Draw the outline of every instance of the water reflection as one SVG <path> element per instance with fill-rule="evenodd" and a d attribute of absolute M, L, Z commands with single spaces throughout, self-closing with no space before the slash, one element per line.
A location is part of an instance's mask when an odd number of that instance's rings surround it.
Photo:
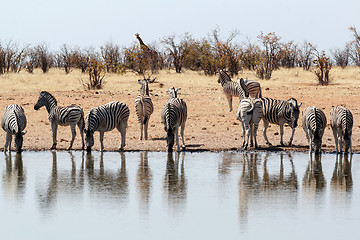
<path fill-rule="evenodd" d="M 6 169 L 4 173 L 3 174 L 3 186 L 4 196 L 6 196 L 6 199 L 13 200 L 22 200 L 26 189 L 26 175 L 23 168 L 23 162 L 21 153 L 16 153 L 14 163 L 13 165 L 12 161 L 12 157 L 11 152 L 9 153 L 5 153 L 5 159 Z"/>
<path fill-rule="evenodd" d="M 83 190 L 84 186 L 84 181 L 83 174 L 80 173 L 79 177 L 77 177 L 76 170 L 76 165 L 73 153 L 69 152 L 71 163 L 71 169 L 65 169 L 61 168 L 61 170 L 58 169 L 58 165 L 57 152 L 52 150 L 52 164 L 51 173 L 47 183 L 37 187 L 37 197 L 40 209 L 45 215 L 51 213 L 55 206 L 55 204 L 59 195 L 68 195 L 72 198 L 77 198 Z"/>
<path fill-rule="evenodd" d="M 148 214 L 149 208 L 150 197 L 152 180 L 152 174 L 148 161 L 148 152 L 146 151 L 140 153 L 140 159 L 138 167 L 137 176 L 136 186 L 138 190 L 140 203 L 140 208 L 143 210 L 145 214 Z"/>
<path fill-rule="evenodd" d="M 270 175 L 268 169 L 267 165 L 268 159 L 269 154 L 266 154 L 263 165 L 264 170 L 263 171 L 263 180 L 262 185 L 264 189 L 268 191 L 272 191 L 280 189 L 284 189 L 291 190 L 295 192 L 298 188 L 298 183 L 297 176 L 294 165 L 292 155 L 289 153 L 287 153 L 288 158 L 291 165 L 291 172 L 287 175 L 284 174 L 284 156 L 286 153 L 281 152 L 280 155 L 280 162 L 279 173 L 274 174 Z"/>
<path fill-rule="evenodd" d="M 164 193 L 167 197 L 168 205 L 169 209 L 175 212 L 180 212 L 179 209 L 181 209 L 185 206 L 186 202 L 187 194 L 187 182 L 185 174 L 184 160 L 185 156 L 185 152 L 182 152 L 182 159 L 180 164 L 180 152 L 172 153 L 167 153 L 167 158 L 166 169 L 163 188 L 164 188 Z M 173 154 L 175 154 L 175 161 L 173 155 Z"/>
<path fill-rule="evenodd" d="M 261 181 L 259 175 L 257 165 L 258 167 L 258 153 L 243 153 L 243 159 L 242 172 L 239 183 L 239 213 L 242 225 L 243 224 L 247 223 L 248 214 L 249 210 L 249 206 L 250 202 L 257 198 L 261 191 Z"/>
<path fill-rule="evenodd" d="M 262 160 L 262 154 L 256 153 L 243 153 L 243 161 L 242 172 L 239 183 L 239 216 L 241 225 L 247 225 L 249 212 L 252 205 L 260 206 L 264 205 L 271 208 L 293 208 L 296 206 L 297 202 L 298 181 L 292 156 L 290 153 L 280 153 L 280 163 L 278 169 L 272 167 L 270 171 L 268 164 L 270 154 L 266 154 L 263 159 L 263 168 L 259 170 Z M 290 172 L 288 173 L 286 167 L 284 166 L 290 164 Z M 271 164 L 275 164 L 273 160 Z"/>
<path fill-rule="evenodd" d="M 104 155 L 101 151 L 100 156 L 99 170 L 95 170 L 95 164 L 94 157 L 92 153 L 86 153 L 86 162 L 85 164 L 86 168 L 87 180 L 89 187 L 90 192 L 96 196 L 101 199 L 106 198 L 115 199 L 120 200 L 120 203 L 124 203 L 127 202 L 129 190 L 128 189 L 128 177 L 126 167 L 126 156 L 123 152 L 119 153 L 121 162 L 120 169 L 115 171 L 108 169 L 105 170 L 104 161 Z"/>
<path fill-rule="evenodd" d="M 348 154 L 343 155 L 339 154 L 336 154 L 336 160 L 335 165 L 330 184 L 331 186 L 332 200 L 336 201 L 336 205 L 339 206 L 345 207 L 350 203 L 347 203 L 351 200 L 353 188 L 353 183 L 351 167 L 352 167 L 352 154 L 348 155 Z"/>
<path fill-rule="evenodd" d="M 316 209 L 320 209 L 317 207 L 322 207 L 325 199 L 326 180 L 323 172 L 321 159 L 322 155 L 315 155 L 313 160 L 313 155 L 309 153 L 309 158 L 308 165 L 303 178 L 303 195 L 310 206 L 314 207 Z"/>

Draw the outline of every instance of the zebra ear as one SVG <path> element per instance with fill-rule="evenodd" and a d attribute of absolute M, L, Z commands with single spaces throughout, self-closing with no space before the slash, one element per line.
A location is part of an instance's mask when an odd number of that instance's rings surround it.
<path fill-rule="evenodd" d="M 175 92 L 178 92 L 179 89 L 177 88 L 175 88 Z"/>
<path fill-rule="evenodd" d="M 300 102 L 298 106 L 298 108 L 300 108 L 302 104 L 302 102 Z"/>
<path fill-rule="evenodd" d="M 170 93 L 171 92 L 171 88 L 168 88 L 168 92 Z"/>
<path fill-rule="evenodd" d="M 28 132 L 26 131 L 24 132 L 22 132 L 21 135 L 23 136 Z"/>
<path fill-rule="evenodd" d="M 139 78 L 138 83 L 139 84 L 141 85 L 141 80 Z"/>

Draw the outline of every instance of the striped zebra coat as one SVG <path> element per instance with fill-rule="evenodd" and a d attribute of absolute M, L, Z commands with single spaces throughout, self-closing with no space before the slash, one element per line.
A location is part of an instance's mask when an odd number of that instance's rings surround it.
<path fill-rule="evenodd" d="M 149 95 L 149 90 L 148 83 L 149 85 L 149 80 L 139 80 L 138 82 L 141 86 L 140 91 L 140 95 L 138 95 L 135 101 L 135 110 L 140 126 L 140 140 L 144 139 L 143 138 L 143 134 L 144 132 L 144 137 L 146 141 L 148 138 L 148 125 L 150 117 L 153 112 L 154 109 L 152 101 Z"/>
<path fill-rule="evenodd" d="M 296 99 L 292 98 L 288 100 L 279 100 L 271 98 L 264 97 L 259 99 L 262 103 L 262 118 L 264 123 L 263 132 L 264 137 L 266 144 L 271 145 L 267 138 L 266 131 L 270 123 L 280 125 L 280 142 L 281 146 L 284 146 L 283 139 L 283 135 L 284 131 L 283 128 L 284 124 L 288 124 L 292 129 L 292 133 L 289 142 L 289 147 L 292 143 L 294 134 L 297 123 L 299 117 L 299 113 L 300 113 L 299 109 L 302 104 L 301 102 L 298 106 Z"/>
<path fill-rule="evenodd" d="M 43 106 L 45 106 L 49 116 L 48 117 L 51 125 L 53 138 L 53 144 L 51 149 L 56 149 L 57 141 L 57 131 L 58 125 L 63 126 L 70 126 L 72 135 L 72 138 L 68 150 L 72 149 L 72 146 L 76 136 L 76 132 L 75 127 L 78 126 L 82 140 L 82 149 L 84 149 L 84 138 L 83 134 L 84 122 L 84 113 L 82 108 L 76 105 L 73 105 L 65 107 L 60 107 L 57 105 L 57 101 L 49 92 L 43 91 L 39 93 L 39 97 L 37 102 L 34 107 L 35 111 L 39 109 Z"/>
<path fill-rule="evenodd" d="M 174 144 L 174 136 L 176 139 L 177 147 L 177 151 L 180 151 L 178 132 L 179 126 L 181 126 L 181 132 L 180 132 L 182 140 L 182 144 L 183 150 L 185 147 L 184 138 L 184 134 L 185 124 L 187 117 L 187 107 L 185 102 L 181 99 L 177 98 L 177 94 L 178 90 L 177 88 L 169 88 L 170 95 L 170 99 L 166 103 L 161 112 L 161 119 L 164 125 L 164 129 L 167 133 L 167 147 L 169 152 L 171 152 Z"/>
<path fill-rule="evenodd" d="M 325 130 L 327 121 L 324 112 L 320 109 L 314 106 L 310 106 L 306 108 L 305 108 L 302 114 L 302 125 L 309 143 L 309 153 L 312 153 L 314 149 L 315 154 L 317 154 L 321 153 L 322 138 Z"/>
<path fill-rule="evenodd" d="M 353 124 L 353 116 L 351 112 L 346 108 L 342 106 L 335 106 L 330 112 L 330 123 L 333 133 L 336 147 L 336 151 L 337 153 L 342 152 L 343 148 L 343 142 L 344 144 L 344 151 L 346 154 L 350 148 L 350 153 L 352 153 L 352 144 L 351 140 Z"/>
<path fill-rule="evenodd" d="M 124 149 L 125 145 L 126 132 L 127 124 L 130 113 L 128 106 L 124 102 L 115 101 L 103 105 L 98 107 L 92 108 L 86 116 L 85 119 L 85 126 L 84 130 L 85 134 L 85 139 L 87 151 L 90 152 L 92 147 L 94 144 L 94 132 L 97 131 L 100 133 L 100 137 L 101 151 L 105 150 L 104 149 L 103 140 L 104 136 L 104 132 L 110 131 L 116 128 L 120 132 L 121 136 L 121 143 L 119 149 L 121 151 Z"/>
<path fill-rule="evenodd" d="M 251 137 L 251 143 L 250 145 L 252 148 L 253 144 L 253 139 L 254 137 L 255 144 L 255 148 L 258 149 L 257 138 L 257 131 L 262 115 L 262 105 L 260 100 L 259 99 L 251 98 L 246 98 L 242 100 L 241 99 L 237 113 L 237 119 L 241 122 L 243 135 L 243 146 L 244 150 L 246 150 L 248 145 L 249 137 L 250 135 Z M 245 137 L 245 131 L 246 133 L 246 140 Z"/>
<path fill-rule="evenodd" d="M 23 136 L 27 132 L 23 132 L 27 124 L 27 120 L 23 109 L 20 105 L 14 104 L 5 107 L 3 116 L 1 120 L 1 125 L 2 129 L 6 132 L 6 140 L 4 148 L 4 152 L 8 151 L 7 150 L 11 151 L 11 147 L 12 135 L 15 135 L 15 146 L 16 152 L 20 153 L 22 150 L 23 140 Z"/>
<path fill-rule="evenodd" d="M 233 111 L 232 110 L 232 97 L 239 97 L 240 101 L 244 98 L 248 97 L 249 96 L 254 98 L 258 98 L 261 97 L 261 88 L 259 83 L 254 81 L 245 81 L 241 78 L 236 82 L 232 81 L 230 77 L 225 71 L 221 70 L 219 72 L 218 81 L 221 85 L 224 93 L 228 101 L 229 107 L 229 112 Z"/>

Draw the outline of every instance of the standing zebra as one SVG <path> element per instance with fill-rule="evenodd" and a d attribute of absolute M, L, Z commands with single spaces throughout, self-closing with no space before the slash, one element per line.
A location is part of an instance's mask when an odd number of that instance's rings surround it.
<path fill-rule="evenodd" d="M 77 124 L 79 126 L 80 133 L 82 140 L 82 149 L 84 149 L 84 138 L 83 134 L 84 122 L 84 113 L 82 108 L 74 104 L 70 106 L 65 107 L 61 107 L 57 106 L 57 100 L 50 93 L 46 91 L 39 92 L 39 97 L 37 102 L 34 107 L 35 111 L 39 109 L 43 106 L 45 106 L 47 111 L 49 115 L 48 118 L 50 122 L 52 130 L 53 140 L 53 144 L 51 149 L 56 149 L 57 141 L 57 131 L 58 125 L 63 126 L 70 126 L 72 134 L 72 138 L 68 150 L 71 150 L 74 140 L 76 136 L 76 132 L 75 128 Z"/>
<path fill-rule="evenodd" d="M 240 100 L 246 97 L 250 96 L 254 98 L 260 98 L 261 96 L 261 88 L 259 83 L 254 81 L 247 81 L 245 82 L 242 78 L 238 79 L 238 83 L 231 80 L 230 76 L 224 71 L 220 69 L 218 79 L 218 83 L 221 83 L 222 88 L 225 95 L 228 101 L 229 107 L 229 112 L 233 111 L 232 110 L 232 97 L 238 97 L 241 99 Z"/>
<path fill-rule="evenodd" d="M 22 107 L 16 104 L 12 104 L 5 107 L 3 116 L 1 120 L 1 126 L 6 133 L 6 141 L 4 149 L 4 152 L 8 151 L 7 150 L 11 151 L 11 147 L 12 135 L 15 135 L 15 144 L 16 152 L 20 153 L 22 150 L 23 140 L 23 136 L 27 133 L 22 131 L 26 128 L 27 121 L 26 118 L 24 111 Z"/>
<path fill-rule="evenodd" d="M 182 139 L 183 149 L 185 148 L 184 138 L 184 134 L 185 124 L 187 117 L 187 107 L 185 102 L 181 99 L 177 98 L 177 94 L 178 90 L 177 88 L 169 88 L 168 90 L 170 94 L 170 99 L 166 103 L 164 107 L 161 112 L 161 118 L 164 125 L 164 129 L 167 133 L 167 143 L 168 151 L 171 152 L 174 144 L 174 136 L 176 137 L 177 151 L 180 151 L 179 143 L 178 130 L 179 126 L 181 126 L 181 135 Z"/>
<path fill-rule="evenodd" d="M 141 141 L 143 137 L 143 133 L 144 131 L 144 136 L 146 141 L 148 138 L 148 125 L 150 117 L 153 112 L 153 104 L 151 99 L 149 95 L 149 90 L 148 83 L 149 85 L 149 80 L 138 80 L 138 83 L 141 85 L 140 90 L 140 95 L 136 97 L 135 104 L 135 110 L 140 126 L 140 139 Z"/>
<path fill-rule="evenodd" d="M 91 152 L 91 148 L 94 144 L 94 139 L 93 135 L 95 131 L 99 131 L 100 137 L 101 151 L 105 150 L 104 149 L 103 140 L 104 136 L 104 132 L 111 131 L 116 127 L 121 135 L 121 144 L 119 148 L 120 152 L 124 149 L 125 145 L 126 129 L 130 111 L 128 107 L 124 102 L 115 101 L 103 105 L 98 107 L 92 108 L 86 116 L 85 119 L 85 126 L 84 130 L 85 134 L 85 140 L 88 153 Z"/>
<path fill-rule="evenodd" d="M 323 136 L 327 121 L 324 112 L 320 109 L 314 106 L 310 106 L 306 108 L 305 108 L 302 114 L 302 125 L 309 143 L 309 153 L 311 154 L 314 149 L 315 153 L 316 154 L 322 153 L 321 152 L 322 138 Z"/>
<path fill-rule="evenodd" d="M 251 136 L 251 143 L 250 145 L 252 148 L 253 144 L 253 137 L 255 141 L 255 146 L 256 150 L 258 148 L 257 139 L 257 132 L 258 126 L 262 116 L 262 105 L 260 100 L 259 99 L 251 98 L 246 98 L 242 100 L 241 99 L 237 113 L 237 119 L 241 122 L 243 133 L 243 146 L 244 150 L 246 150 L 248 145 L 249 137 L 250 134 Z M 245 138 L 245 130 L 246 132 L 246 141 Z"/>
<path fill-rule="evenodd" d="M 330 112 L 330 123 L 333 133 L 335 141 L 336 147 L 336 153 L 338 153 L 340 147 L 340 153 L 342 152 L 343 148 L 343 141 L 345 145 L 345 153 L 347 153 L 350 147 L 350 153 L 352 153 L 352 145 L 351 141 L 353 122 L 353 116 L 351 112 L 346 108 L 342 106 L 335 106 Z M 339 149 L 338 146 L 338 142 L 339 144 Z"/>
<path fill-rule="evenodd" d="M 264 123 L 263 132 L 264 138 L 267 144 L 271 146 L 271 144 L 268 140 L 266 133 L 266 131 L 270 123 L 276 124 L 280 125 L 280 138 L 281 138 L 280 142 L 281 146 L 284 146 L 283 139 L 283 127 L 285 123 L 289 124 L 292 129 L 292 134 L 289 142 L 289 146 L 291 146 L 295 130 L 297 126 L 297 121 L 299 117 L 299 109 L 302 104 L 301 102 L 298 106 L 296 99 L 292 98 L 288 100 L 279 100 L 271 98 L 264 97 L 260 99 L 262 103 L 262 118 Z"/>

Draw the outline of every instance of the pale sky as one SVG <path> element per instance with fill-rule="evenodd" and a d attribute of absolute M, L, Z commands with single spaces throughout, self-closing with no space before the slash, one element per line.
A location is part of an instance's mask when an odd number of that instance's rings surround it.
<path fill-rule="evenodd" d="M 208 36 L 214 28 L 219 27 L 221 38 L 226 39 L 233 30 L 237 29 L 241 34 L 234 41 L 240 43 L 245 41 L 247 36 L 252 42 L 257 40 L 256 36 L 262 31 L 266 34 L 273 31 L 285 41 L 293 40 L 299 44 L 306 40 L 316 45 L 320 51 L 344 47 L 346 42 L 352 41 L 352 35 L 348 28 L 354 25 L 360 33 L 360 0 L 303 0 L 299 1 L 287 0 L 224 0 L 220 1 L 208 0 L 155 0 L 151 1 L 139 0 L 119 1 L 107 0 L 1 0 L 0 29 L 0 42 L 4 43 L 10 40 L 23 44 L 49 43 L 51 50 L 58 50 L 63 43 L 71 46 L 88 47 L 92 46 L 98 47 L 109 41 L 120 46 L 128 46 L 136 40 L 135 33 L 139 33 L 145 43 L 159 42 L 161 38 L 174 34 L 181 35 L 188 32 L 196 39 Z"/>

